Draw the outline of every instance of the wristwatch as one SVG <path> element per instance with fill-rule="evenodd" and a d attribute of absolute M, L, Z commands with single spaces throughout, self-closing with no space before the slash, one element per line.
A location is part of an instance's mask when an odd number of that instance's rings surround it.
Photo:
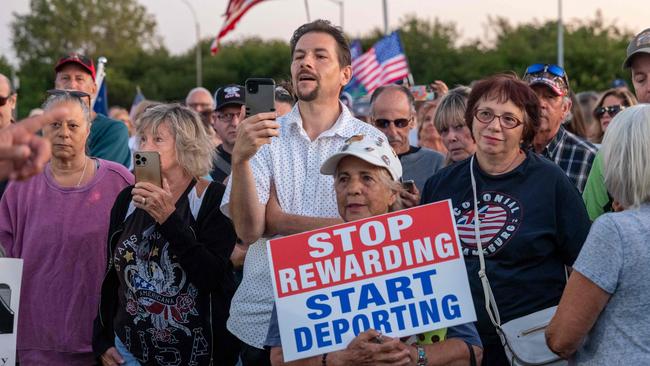
<path fill-rule="evenodd" d="M 417 363 L 416 361 L 416 366 L 426 366 L 428 362 L 427 356 L 423 346 L 418 344 L 415 346 L 417 350 L 418 356 Z"/>

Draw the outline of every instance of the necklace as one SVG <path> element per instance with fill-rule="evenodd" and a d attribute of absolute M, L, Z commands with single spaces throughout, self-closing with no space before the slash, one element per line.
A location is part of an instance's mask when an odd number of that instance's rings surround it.
<path fill-rule="evenodd" d="M 82 175 L 81 175 L 79 180 L 77 184 L 76 183 L 76 187 L 80 187 L 80 185 L 85 175 L 86 169 L 88 164 L 88 158 L 86 158 L 83 170 L 82 171 Z"/>

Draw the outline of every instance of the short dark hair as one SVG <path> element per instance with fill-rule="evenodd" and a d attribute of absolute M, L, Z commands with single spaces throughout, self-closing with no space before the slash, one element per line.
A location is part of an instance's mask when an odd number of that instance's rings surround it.
<path fill-rule="evenodd" d="M 295 30 L 290 41 L 291 53 L 292 58 L 299 39 L 307 33 L 316 32 L 324 33 L 328 34 L 334 38 L 337 44 L 337 54 L 340 67 L 343 67 L 351 65 L 351 54 L 349 44 L 345 36 L 340 27 L 333 26 L 330 22 L 326 20 L 319 19 L 312 22 L 304 24 Z"/>
<path fill-rule="evenodd" d="M 495 99 L 500 103 L 504 103 L 510 101 L 524 112 L 523 124 L 524 128 L 522 136 L 524 147 L 529 147 L 533 140 L 536 131 L 539 126 L 540 110 L 540 106 L 537 94 L 532 90 L 528 84 L 520 80 L 516 75 L 510 74 L 497 74 L 483 79 L 475 83 L 469 96 L 465 113 L 465 122 L 471 131 L 477 104 L 482 99 Z"/>

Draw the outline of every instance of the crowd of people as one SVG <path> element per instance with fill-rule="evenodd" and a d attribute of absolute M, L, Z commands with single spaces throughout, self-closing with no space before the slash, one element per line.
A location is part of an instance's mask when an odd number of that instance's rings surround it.
<path fill-rule="evenodd" d="M 363 116 L 341 102 L 341 91 L 352 78 L 350 47 L 341 30 L 320 19 L 300 26 L 291 37 L 291 80 L 275 85 L 275 111 L 247 116 L 244 86 L 234 83 L 211 90 L 192 88 L 183 103 L 143 101 L 130 111 L 116 106 L 107 117 L 90 109 L 97 92 L 93 60 L 76 53 L 64 55 L 54 66 L 55 87 L 47 92 L 41 113 L 18 122 L 13 119 L 18 94 L 7 77 L 0 76 L 0 255 L 24 259 L 16 354 L 21 365 L 479 365 L 509 365 L 517 357 L 501 325 L 552 308 L 544 348 L 579 365 L 650 364 L 648 271 L 650 220 L 650 28 L 636 35 L 621 58 L 635 89 L 618 80 L 610 90 L 573 94 L 567 71 L 558 65 L 537 62 L 511 73 L 492 75 L 449 90 L 443 81 L 435 81 L 436 100 L 417 103 L 408 87 L 394 83 L 374 89 Z M 382 335 L 383 329 L 365 329 L 343 350 L 291 362 L 284 362 L 266 243 L 269 239 L 327 227 L 450 198 L 478 321 L 447 328 L 441 335 L 421 334 L 412 343 Z M 157 152 L 160 159 L 160 184 L 135 180 L 132 172 L 141 152 Z"/>

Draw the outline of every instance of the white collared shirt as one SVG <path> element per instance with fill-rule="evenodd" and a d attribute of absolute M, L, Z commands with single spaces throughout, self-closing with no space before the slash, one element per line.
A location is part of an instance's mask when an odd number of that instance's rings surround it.
<path fill-rule="evenodd" d="M 379 130 L 368 124 L 353 117 L 348 108 L 341 104 L 342 113 L 332 127 L 311 141 L 304 129 L 297 103 L 290 113 L 277 119 L 280 124 L 279 137 L 273 138 L 270 144 L 264 145 L 251 160 L 250 164 L 256 181 L 256 187 L 259 203 L 266 205 L 269 199 L 270 181 L 274 181 L 280 204 L 284 212 L 301 216 L 339 218 L 333 184 L 333 177 L 320 174 L 320 167 L 327 158 L 337 152 L 348 138 L 358 134 L 387 138 Z M 249 247 L 244 264 L 244 277 L 232 301 L 228 323 L 228 329 L 241 340 L 254 347 L 263 348 L 269 325 L 274 302 L 270 270 L 266 248 L 267 238 L 261 238 Z M 230 207 L 229 203 L 232 181 L 229 180 L 221 205 L 221 211 L 230 218 Z"/>

